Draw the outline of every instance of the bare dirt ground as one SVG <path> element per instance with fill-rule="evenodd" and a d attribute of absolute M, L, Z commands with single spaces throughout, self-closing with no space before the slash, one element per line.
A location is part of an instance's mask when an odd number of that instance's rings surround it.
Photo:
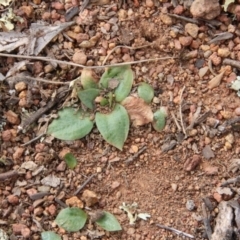
<path fill-rule="evenodd" d="M 135 75 L 134 86 L 143 81 L 150 83 L 154 87 L 155 97 L 152 106 L 155 110 L 162 106 L 168 107 L 168 116 L 165 129 L 161 132 L 157 132 L 149 125 L 137 128 L 131 127 L 122 152 L 106 143 L 95 128 L 86 138 L 74 141 L 62 141 L 46 136 L 23 146 L 39 134 L 40 119 L 44 119 L 61 107 L 62 101 L 37 119 L 23 131 L 18 131 L 18 126 L 34 112 L 45 106 L 58 86 L 50 81 L 71 81 L 81 74 L 81 68 L 58 64 L 55 68 L 50 63 L 39 60 L 31 60 L 22 68 L 14 73 L 25 72 L 31 77 L 49 79 L 47 83 L 31 80 L 7 79 L 0 82 L 1 171 L 0 178 L 0 226 L 12 239 L 41 239 L 41 231 L 56 231 L 64 239 L 130 239 L 142 240 L 159 239 L 181 239 L 188 238 L 159 227 L 155 224 L 169 226 L 191 235 L 196 239 L 207 239 L 202 206 L 205 201 L 213 230 L 221 201 L 239 200 L 239 185 L 229 185 L 221 192 L 218 188 L 225 180 L 238 176 L 238 163 L 235 171 L 231 171 L 232 159 L 239 159 L 239 130 L 240 100 L 235 91 L 229 88 L 229 84 L 239 73 L 238 67 L 228 64 L 223 64 L 224 59 L 240 60 L 239 51 L 239 23 L 234 13 L 221 11 L 214 19 L 218 25 L 213 20 L 194 22 L 192 29 L 187 30 L 186 25 L 192 17 L 187 1 L 126 1 L 126 4 L 113 1 L 60 1 L 56 4 L 36 0 L 36 1 L 13 1 L 11 7 L 16 14 L 24 19 L 24 23 L 15 23 L 14 31 L 27 31 L 31 23 L 43 19 L 50 24 L 66 21 L 66 10 L 73 6 L 83 7 L 88 2 L 84 11 L 86 17 L 79 19 L 79 12 L 71 20 L 78 22 L 56 36 L 38 56 L 50 56 L 58 60 L 73 61 L 75 53 L 80 49 L 79 64 L 88 65 L 101 65 L 107 55 L 116 45 L 129 45 L 133 49 L 119 48 L 106 60 L 108 64 L 163 57 L 173 57 L 163 61 L 154 61 L 131 65 Z M 91 181 L 76 195 L 80 200 L 85 189 L 97 194 L 98 202 L 86 211 L 105 210 L 114 214 L 124 230 L 116 233 L 111 233 L 102 230 L 89 220 L 81 232 L 69 233 L 57 226 L 54 220 L 66 201 L 74 196 L 75 191 L 92 175 Z M 138 219 L 134 225 L 130 225 L 126 213 L 119 209 L 123 202 L 130 204 L 137 202 L 137 212 L 149 213 L 151 217 L 146 221 Z M 0 71 L 4 76 L 21 59 L 1 56 Z M 70 151 L 78 160 L 78 166 L 73 170 L 67 168 L 62 156 L 64 151 Z M 37 173 L 30 169 L 7 176 L 5 174 L 13 170 L 17 171 L 23 163 L 33 161 L 37 166 Z M 41 183 L 43 178 L 52 175 L 60 179 L 60 184 L 54 187 Z M 209 43 L 217 33 L 232 33 L 231 38 Z M 83 47 L 82 42 L 90 39 L 97 35 L 97 41 L 89 47 Z M 220 83 L 208 83 L 220 72 L 224 72 Z M 188 18 L 184 20 L 170 17 L 167 13 Z M 239 227 L 232 216 L 232 231 Z M 17 90 L 16 85 L 23 82 L 27 87 Z M 103 69 L 95 69 L 98 78 L 103 73 Z M 237 230 L 233 233 L 229 239 L 237 239 Z M 46 191 L 46 195 L 34 195 Z M 149 45 L 138 49 L 134 47 Z M 18 53 L 17 49 L 10 54 Z M 203 74 L 204 69 L 208 70 Z"/>

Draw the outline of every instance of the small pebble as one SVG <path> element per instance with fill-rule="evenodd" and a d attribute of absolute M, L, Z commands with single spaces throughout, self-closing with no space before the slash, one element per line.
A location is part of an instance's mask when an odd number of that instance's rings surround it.
<path fill-rule="evenodd" d="M 196 206 L 195 205 L 194 201 L 192 200 L 187 200 L 186 206 L 187 210 L 192 211 L 194 210 Z"/>

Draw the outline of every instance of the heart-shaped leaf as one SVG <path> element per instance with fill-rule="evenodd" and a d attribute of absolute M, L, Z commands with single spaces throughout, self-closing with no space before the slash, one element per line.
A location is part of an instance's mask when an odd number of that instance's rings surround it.
<path fill-rule="evenodd" d="M 131 90 L 133 82 L 133 73 L 131 69 L 130 65 L 124 65 L 126 66 L 114 67 L 108 68 L 102 76 L 99 83 L 99 86 L 105 88 L 111 88 L 113 78 L 120 82 L 119 83 L 116 88 L 114 92 L 116 101 L 119 102 L 120 102 L 126 98 L 129 94 Z M 110 86 L 109 84 L 110 81 Z"/>
<path fill-rule="evenodd" d="M 67 165 L 70 169 L 72 169 L 77 165 L 77 161 L 73 154 L 71 153 L 67 153 L 64 157 L 64 159 Z"/>
<path fill-rule="evenodd" d="M 121 226 L 118 221 L 115 217 L 115 216 L 108 212 L 104 212 L 103 218 L 102 216 L 98 221 L 97 219 L 96 223 L 100 226 L 105 230 L 108 231 L 118 231 L 122 230 Z"/>
<path fill-rule="evenodd" d="M 86 107 L 92 110 L 94 109 L 94 102 L 95 98 L 99 95 L 100 91 L 100 90 L 93 88 L 88 88 L 90 89 L 82 90 L 78 91 L 78 96 L 79 98 Z"/>
<path fill-rule="evenodd" d="M 83 69 L 81 75 L 81 83 L 84 89 L 94 88 L 98 88 L 97 80 L 95 79 L 94 79 L 92 70 L 90 69 Z"/>
<path fill-rule="evenodd" d="M 119 104 L 116 104 L 115 108 L 114 109 L 111 113 L 107 114 L 100 113 L 96 113 L 96 124 L 98 129 L 105 140 L 110 144 L 121 150 L 126 139 L 127 139 L 129 128 L 129 119 L 128 114 L 125 108 Z"/>
<path fill-rule="evenodd" d="M 53 120 L 51 124 L 49 125 L 47 133 L 50 134 L 56 138 L 64 140 L 74 140 L 79 139 L 85 136 L 91 131 L 93 127 L 93 123 L 87 115 L 86 113 L 81 110 L 78 110 L 78 111 L 73 108 L 67 108 L 63 109 L 58 112 L 59 117 L 58 118 Z"/>
<path fill-rule="evenodd" d="M 166 123 L 167 111 L 165 107 L 159 107 L 161 108 L 154 113 L 154 117 L 153 117 L 154 119 L 152 123 L 153 128 L 157 131 L 162 131 L 164 128 Z"/>
<path fill-rule="evenodd" d="M 65 208 L 60 211 L 55 221 L 59 226 L 69 232 L 74 232 L 78 231 L 83 228 L 86 222 L 87 218 L 87 214 L 82 210 L 78 208 Z"/>
<path fill-rule="evenodd" d="M 154 96 L 154 90 L 152 86 L 146 83 L 141 83 L 138 87 L 137 92 L 138 90 L 138 96 L 143 99 L 146 103 L 150 103 L 152 100 Z"/>
<path fill-rule="evenodd" d="M 61 237 L 57 234 L 55 232 L 49 231 L 44 231 L 46 232 L 42 232 L 41 235 L 42 240 L 61 240 Z"/>

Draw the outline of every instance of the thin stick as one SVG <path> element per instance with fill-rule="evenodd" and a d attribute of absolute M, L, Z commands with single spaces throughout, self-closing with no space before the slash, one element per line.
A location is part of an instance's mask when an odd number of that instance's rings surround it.
<path fill-rule="evenodd" d="M 32 143 L 33 142 L 39 139 L 47 133 L 45 132 L 43 133 L 38 136 L 37 136 L 29 141 L 21 145 L 21 146 L 25 146 Z"/>
<path fill-rule="evenodd" d="M 38 78 L 27 76 L 17 76 L 18 79 L 27 79 L 33 81 L 43 82 L 52 84 L 61 85 L 68 85 L 72 82 L 71 81 L 65 82 L 60 82 L 48 80 L 42 78 Z"/>
<path fill-rule="evenodd" d="M 125 48 L 133 50 L 139 49 L 151 46 L 154 44 L 152 43 L 149 44 L 137 47 L 133 47 L 122 45 L 117 46 L 112 49 L 108 54 L 102 63 L 102 65 L 106 65 L 105 64 L 107 60 L 114 51 L 119 48 Z"/>
<path fill-rule="evenodd" d="M 92 178 L 96 176 L 96 174 L 92 174 L 79 188 L 75 191 L 73 195 L 77 195 L 88 183 L 92 180 Z"/>
<path fill-rule="evenodd" d="M 14 170 L 10 171 L 3 173 L 0 174 L 0 181 L 3 181 L 9 178 L 11 178 L 17 176 L 18 176 L 18 172 Z"/>
<path fill-rule="evenodd" d="M 170 113 L 171 114 L 174 121 L 179 131 L 183 130 L 182 129 L 178 122 L 178 121 L 175 115 L 171 110 Z"/>
<path fill-rule="evenodd" d="M 210 223 L 210 220 L 208 216 L 205 203 L 202 203 L 203 220 L 203 221 L 205 228 L 208 239 L 211 240 L 212 235 L 212 231 Z"/>
<path fill-rule="evenodd" d="M 235 67 L 239 69 L 240 69 L 240 61 L 238 61 L 226 58 L 226 59 L 223 60 L 223 64 L 233 66 L 231 67 Z"/>
<path fill-rule="evenodd" d="M 222 182 L 221 187 L 224 187 L 230 184 L 233 184 L 234 182 L 234 184 L 238 182 L 240 182 L 240 176 L 238 176 L 234 178 L 231 178 L 227 180 L 223 183 Z"/>
<path fill-rule="evenodd" d="M 196 239 L 195 238 L 194 236 L 184 232 L 178 230 L 174 228 L 169 227 L 159 224 L 157 224 L 155 225 L 166 230 L 168 230 L 177 234 L 178 235 L 182 235 L 188 237 L 192 239 Z"/>
<path fill-rule="evenodd" d="M 199 24 L 199 21 L 195 19 L 185 17 L 175 14 L 168 14 L 170 13 L 166 14 L 171 17 L 173 17 L 177 19 L 185 21 L 196 24 Z"/>
<path fill-rule="evenodd" d="M 217 75 L 214 71 L 212 67 L 212 61 L 210 58 L 208 61 L 208 66 L 211 73 L 215 76 Z"/>
<path fill-rule="evenodd" d="M 125 162 L 125 163 L 129 163 L 136 159 L 139 155 L 147 149 L 147 146 L 143 146 L 139 151 L 132 156 L 129 157 Z"/>
<path fill-rule="evenodd" d="M 185 89 L 185 86 L 184 86 L 181 91 L 180 98 L 180 104 L 179 111 L 181 123 L 183 134 L 184 132 L 185 136 L 187 136 L 183 121 L 182 109 L 182 105 L 183 99 L 182 100 L 183 93 Z"/>
<path fill-rule="evenodd" d="M 64 64 L 77 67 L 88 69 L 102 69 L 108 67 L 120 66 L 131 65 L 135 64 L 148 62 L 161 60 L 174 59 L 179 58 L 177 57 L 168 57 L 154 58 L 146 59 L 135 61 L 119 63 L 106 65 L 96 66 L 86 66 L 79 64 L 76 63 L 59 60 L 54 59 L 46 57 L 27 56 L 23 55 L 10 54 L 0 53 L 0 56 L 18 58 L 36 60 L 40 60 L 48 62 L 55 62 L 59 64 Z"/>

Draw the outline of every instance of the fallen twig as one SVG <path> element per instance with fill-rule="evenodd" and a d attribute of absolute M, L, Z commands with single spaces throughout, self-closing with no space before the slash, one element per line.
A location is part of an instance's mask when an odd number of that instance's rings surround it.
<path fill-rule="evenodd" d="M 21 124 L 18 127 L 19 131 L 26 129 L 29 126 L 41 117 L 42 115 L 53 107 L 63 99 L 66 95 L 66 94 L 69 90 L 69 88 L 65 86 L 60 88 L 59 88 L 55 97 L 52 101 L 49 101 L 45 107 L 41 108 L 37 111 L 31 115 L 27 119 L 23 120 Z"/>
<path fill-rule="evenodd" d="M 25 59 L 40 60 L 48 62 L 54 62 L 59 64 L 63 64 L 78 67 L 88 69 L 102 69 L 108 67 L 122 66 L 148 62 L 155 61 L 171 59 L 175 59 L 179 57 L 168 57 L 154 58 L 146 59 L 135 61 L 118 63 L 106 65 L 96 66 L 86 66 L 79 64 L 76 63 L 59 60 L 54 59 L 46 57 L 27 56 L 23 55 L 10 54 L 0 53 L 0 56 L 6 57 L 19 58 Z"/>
<path fill-rule="evenodd" d="M 17 171 L 13 170 L 11 171 L 9 171 L 4 173 L 0 173 L 0 181 L 3 181 L 10 178 L 18 176 L 19 174 Z"/>
<path fill-rule="evenodd" d="M 37 136 L 29 141 L 21 145 L 21 146 L 25 146 L 32 143 L 33 142 L 37 140 L 46 134 L 47 133 L 43 133 L 41 134 L 38 136 Z"/>
<path fill-rule="evenodd" d="M 68 207 L 68 205 L 66 204 L 58 198 L 56 196 L 54 200 L 60 205 L 60 206 L 64 208 Z"/>
<path fill-rule="evenodd" d="M 181 91 L 180 98 L 180 102 L 179 111 L 181 123 L 182 130 L 186 138 L 187 136 L 187 135 L 185 127 L 183 121 L 182 109 L 182 105 L 183 99 L 182 100 L 183 93 L 185 89 L 185 86 L 184 86 Z"/>
<path fill-rule="evenodd" d="M 149 44 L 137 47 L 133 47 L 122 45 L 117 46 L 112 49 L 105 58 L 102 63 L 102 65 L 105 65 L 106 62 L 110 56 L 116 49 L 121 48 L 126 48 L 132 50 L 144 48 L 148 47 L 153 45 L 155 43 L 151 43 Z"/>
<path fill-rule="evenodd" d="M 129 163 L 133 161 L 143 152 L 147 149 L 147 146 L 143 146 L 139 151 L 132 156 L 128 157 L 128 159 L 124 162 L 128 164 Z"/>
<path fill-rule="evenodd" d="M 92 180 L 92 178 L 96 176 L 96 174 L 92 174 L 79 188 L 75 191 L 73 195 L 77 195 L 88 183 Z"/>
<path fill-rule="evenodd" d="M 231 178 L 227 180 L 223 183 L 222 182 L 221 187 L 224 187 L 230 184 L 234 184 L 238 182 L 240 182 L 240 175 L 234 178 Z"/>
<path fill-rule="evenodd" d="M 196 19 L 194 19 L 186 17 L 180 16 L 182 15 L 172 14 L 168 13 L 167 15 L 171 17 L 173 17 L 177 19 L 185 21 L 196 24 L 199 24 L 199 21 Z"/>
<path fill-rule="evenodd" d="M 170 111 L 170 113 L 179 131 L 182 131 L 182 129 L 178 122 L 178 121 L 174 113 L 172 112 L 174 111 Z"/>
<path fill-rule="evenodd" d="M 42 78 L 38 78 L 27 76 L 16 76 L 17 79 L 21 80 L 25 80 L 27 79 L 33 81 L 43 82 L 57 85 L 68 85 L 72 82 L 71 81 L 65 82 L 60 82 L 56 81 L 48 80 Z"/>
<path fill-rule="evenodd" d="M 184 232 L 178 230 L 174 228 L 169 227 L 159 224 L 157 224 L 155 225 L 166 230 L 168 230 L 177 234 L 177 235 L 181 235 L 192 239 L 196 239 L 195 238 L 194 236 Z"/>
<path fill-rule="evenodd" d="M 209 219 L 205 203 L 202 203 L 203 220 L 203 221 L 205 228 L 208 239 L 211 240 L 212 232 L 211 226 L 210 223 L 210 219 Z"/>
<path fill-rule="evenodd" d="M 239 69 L 240 69 L 240 61 L 238 61 L 226 58 L 226 59 L 223 60 L 223 64 L 233 66 L 231 67 L 235 67 Z"/>

